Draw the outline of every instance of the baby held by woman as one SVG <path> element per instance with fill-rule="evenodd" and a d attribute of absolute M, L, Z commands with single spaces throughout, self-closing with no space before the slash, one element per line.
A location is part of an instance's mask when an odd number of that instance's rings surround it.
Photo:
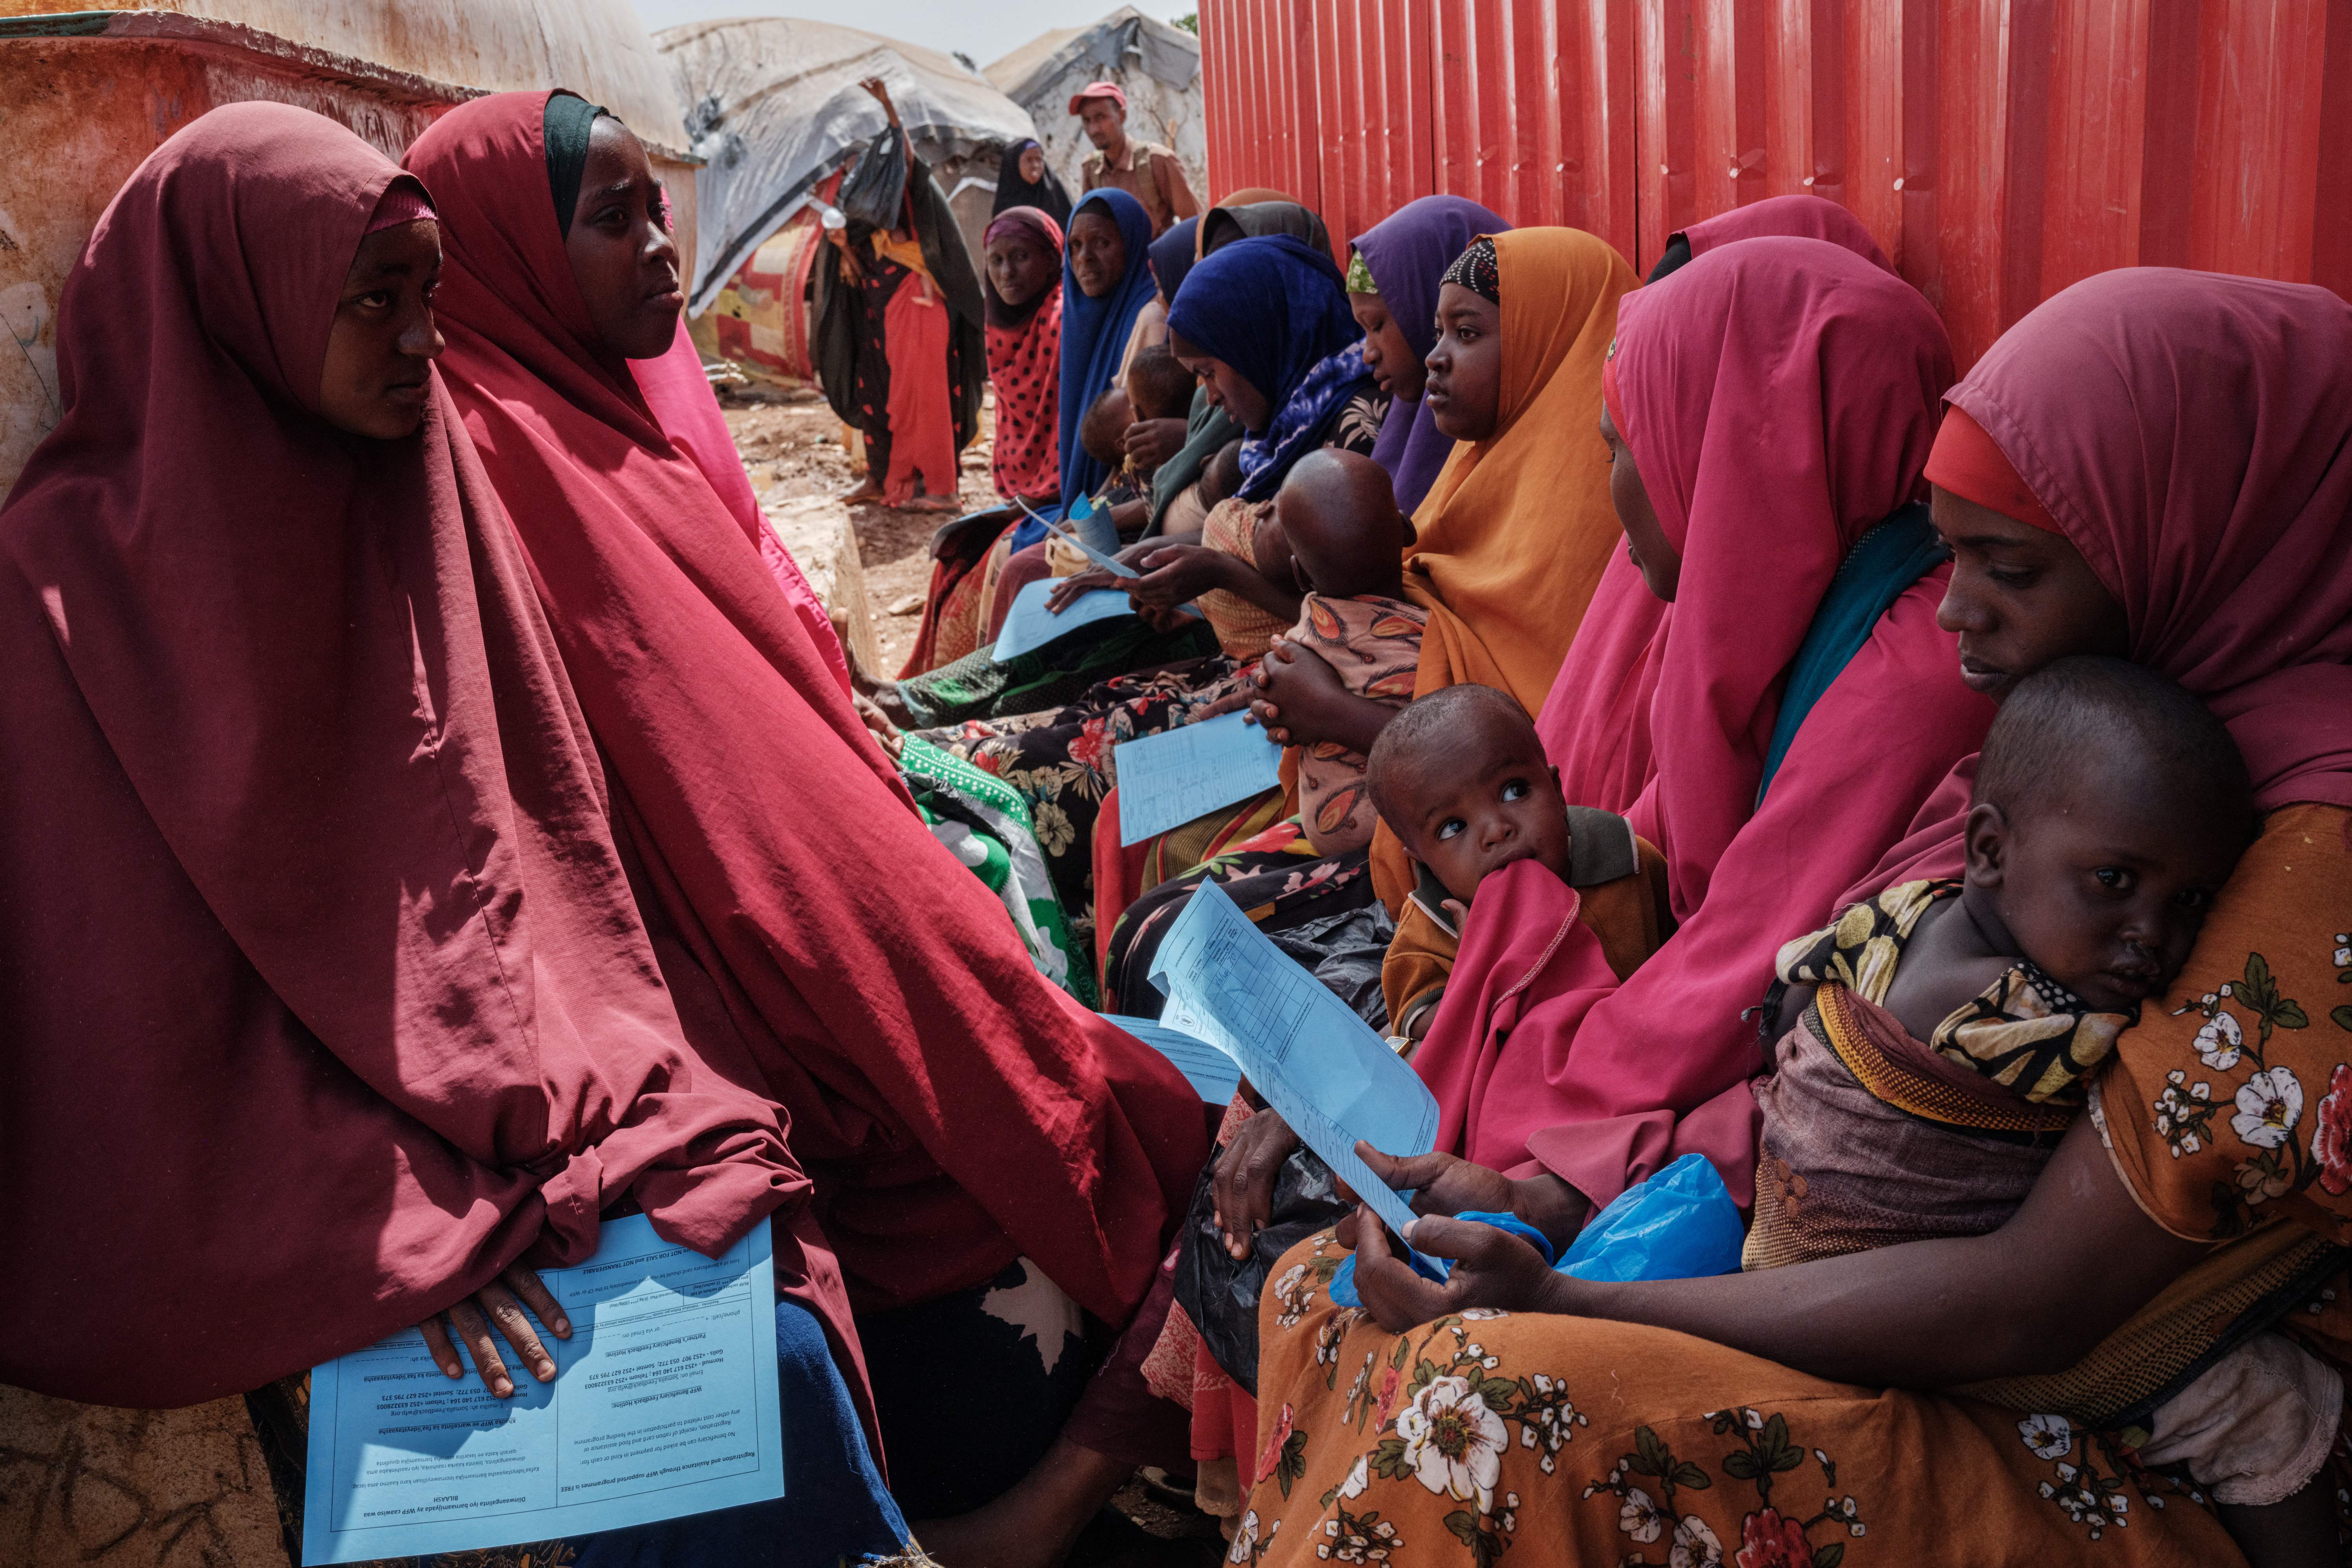
<path fill-rule="evenodd" d="M 2062 659 L 2018 684 L 1984 743 L 1967 824 L 1963 877 L 1891 887 L 1781 950 L 1774 997 L 1774 1073 L 1755 1085 L 1762 1120 L 1754 1217 L 1742 1263 L 1753 1270 L 1931 1237 L 1989 1234 L 2011 1216 L 2088 1096 L 2085 1086 L 2144 1002 L 2161 999 L 2187 961 L 2208 910 L 2253 835 L 2256 820 L 2245 765 L 2222 723 L 2165 677 L 2116 658 Z M 2223 1520 L 2257 1565 L 2277 1561 L 2265 1543 L 2331 1525 L 2333 1500 L 2318 1478 L 2344 1409 L 2341 1378 L 2269 1322 L 2244 1321 L 2178 1366 L 2142 1361 L 2129 1395 L 2084 1418 L 2116 1429 L 2149 1466 L 2181 1467 L 2221 1505 Z M 1478 883 L 1527 859 L 1568 880 L 1574 847 L 1568 807 L 1525 715 L 1502 693 L 1456 687 L 1412 703 L 1384 732 L 1370 761 L 1372 795 L 1453 918 L 1469 920 Z M 2180 1092 L 2201 1104 L 2207 1086 L 2183 1083 Z"/>

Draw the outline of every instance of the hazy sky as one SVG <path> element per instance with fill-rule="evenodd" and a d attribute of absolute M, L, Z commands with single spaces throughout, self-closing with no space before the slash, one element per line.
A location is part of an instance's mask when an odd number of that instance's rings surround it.
<path fill-rule="evenodd" d="M 1123 0 L 1001 0 L 986 5 L 951 0 L 790 0 L 790 4 L 759 4 L 757 0 L 633 0 L 648 32 L 687 21 L 761 15 L 793 16 L 849 26 L 950 53 L 962 50 L 982 68 L 1050 30 L 1084 25 L 1118 8 Z M 1195 0 L 1131 0 L 1144 14 L 1166 20 L 1198 9 Z"/>

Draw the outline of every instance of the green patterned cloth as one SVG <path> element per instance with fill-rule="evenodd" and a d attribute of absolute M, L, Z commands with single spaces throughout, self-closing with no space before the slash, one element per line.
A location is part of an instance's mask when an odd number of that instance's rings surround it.
<path fill-rule="evenodd" d="M 969 720 L 1007 718 L 1068 705 L 1100 680 L 1135 670 L 1217 653 L 1217 638 L 1203 621 L 1192 621 L 1173 633 L 1157 633 L 1139 620 L 1121 619 L 1097 623 L 1108 631 L 1088 642 L 1096 627 L 1086 627 L 1047 647 L 998 664 L 988 647 L 922 675 L 897 682 L 897 693 L 914 721 L 910 728 L 928 729 Z"/>
<path fill-rule="evenodd" d="M 930 831 L 1003 902 L 1039 972 L 1091 1009 L 1099 1005 L 1091 957 L 1076 951 L 1068 919 L 1054 889 L 1024 795 L 1004 782 L 914 735 L 908 735 L 898 760 L 901 772 Z"/>

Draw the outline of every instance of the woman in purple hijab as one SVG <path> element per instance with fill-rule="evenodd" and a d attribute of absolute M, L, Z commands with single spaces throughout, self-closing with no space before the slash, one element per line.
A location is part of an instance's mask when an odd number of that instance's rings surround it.
<path fill-rule="evenodd" d="M 1435 303 L 1444 270 L 1479 236 L 1506 232 L 1512 226 L 1477 203 L 1448 195 L 1416 198 L 1355 239 L 1347 278 L 1350 306 L 1365 332 L 1365 362 L 1394 403 L 1371 455 L 1391 476 L 1397 505 L 1408 517 L 1418 508 L 1451 451 L 1454 442 L 1438 431 L 1421 397 L 1425 374 L 1423 362 L 1435 346 Z"/>

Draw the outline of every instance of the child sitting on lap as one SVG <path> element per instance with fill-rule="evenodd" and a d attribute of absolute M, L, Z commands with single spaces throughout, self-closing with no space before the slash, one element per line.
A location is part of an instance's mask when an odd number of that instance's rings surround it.
<path fill-rule="evenodd" d="M 1421 885 L 1409 899 L 1382 972 L 1393 1033 L 1418 1041 L 1434 1023 L 1475 889 L 1483 880 L 1527 859 L 1580 894 L 1578 917 L 1599 936 L 1611 968 L 1622 979 L 1654 951 L 1667 931 L 1663 858 L 1621 816 L 1567 803 L 1530 719 L 1512 696 L 1493 688 L 1465 684 L 1442 689 L 1410 703 L 1382 731 L 1370 757 L 1368 778 L 1372 803 L 1415 863 Z"/>
<path fill-rule="evenodd" d="M 1983 743 L 1966 832 L 1963 878 L 1901 884 L 1845 910 L 1833 925 L 1789 943 L 1780 953 L 1774 1074 L 1755 1085 L 1762 1120 L 1754 1219 L 1743 1263 L 1753 1270 L 1927 1237 L 1988 1234 L 2013 1214 L 2086 1097 L 2086 1083 L 2147 998 L 2162 996 L 2188 959 L 2206 912 L 2255 832 L 2247 771 L 2226 728 L 2186 692 L 2158 674 L 2116 658 L 2062 659 L 2018 684 Z M 2191 1366 L 2139 1369 L 2162 1400 L 2133 1437 L 2146 1463 L 2182 1466 L 2223 1505 L 2330 1508 L 2326 1489 L 2307 1486 L 2326 1458 L 2344 1399 L 2336 1373 L 2277 1332 L 2245 1339 L 2194 1378 Z"/>

